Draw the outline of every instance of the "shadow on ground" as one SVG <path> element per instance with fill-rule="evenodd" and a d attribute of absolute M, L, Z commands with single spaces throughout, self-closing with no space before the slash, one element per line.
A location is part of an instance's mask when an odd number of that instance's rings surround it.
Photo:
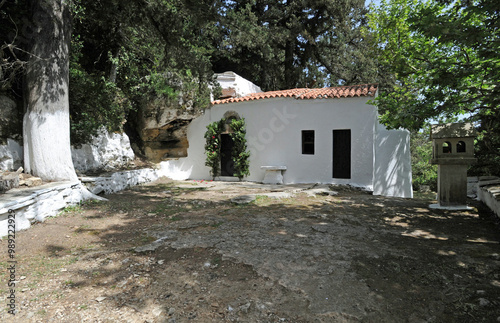
<path fill-rule="evenodd" d="M 18 283 L 19 318 L 25 321 L 51 320 L 73 322 L 85 320 L 148 322 L 214 322 L 227 321 L 270 322 L 496 322 L 500 317 L 500 230 L 494 216 L 476 202 L 470 201 L 476 209 L 466 212 L 432 210 L 427 207 L 431 200 L 376 197 L 356 189 L 337 187 L 338 195 L 311 197 L 295 187 L 291 198 L 274 199 L 264 196 L 269 189 L 256 185 L 186 182 L 163 180 L 108 196 L 109 202 L 89 202 L 18 235 L 20 269 L 26 277 Z M 257 194 L 256 201 L 238 206 L 231 202 L 231 198 L 244 194 Z"/>

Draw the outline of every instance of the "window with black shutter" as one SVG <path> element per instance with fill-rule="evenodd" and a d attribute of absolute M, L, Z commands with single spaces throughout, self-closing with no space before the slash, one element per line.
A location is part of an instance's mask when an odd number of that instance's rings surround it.
<path fill-rule="evenodd" d="M 314 141 L 315 137 L 314 130 L 302 130 L 302 154 L 314 155 L 315 149 L 315 145 Z"/>

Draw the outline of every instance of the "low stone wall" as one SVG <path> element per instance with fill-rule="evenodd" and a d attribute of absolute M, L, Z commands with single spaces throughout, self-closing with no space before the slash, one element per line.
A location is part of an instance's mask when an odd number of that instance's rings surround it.
<path fill-rule="evenodd" d="M 188 178 L 191 170 L 183 170 L 182 164 L 182 160 L 169 160 L 157 164 L 157 168 L 147 168 L 134 170 L 122 171 L 107 174 L 96 177 L 80 177 L 81 182 L 86 186 L 91 193 L 96 194 L 110 194 L 121 191 L 133 186 L 149 182 L 154 181 L 161 177 L 167 177 L 176 180 L 184 180 Z"/>
<path fill-rule="evenodd" d="M 500 178 L 496 177 L 480 177 L 478 183 L 478 199 L 484 203 L 500 218 Z"/>
<path fill-rule="evenodd" d="M 76 204 L 89 195 L 78 180 L 73 182 L 57 182 L 26 189 L 13 189 L 0 196 L 0 237 L 7 235 L 10 228 L 9 227 L 9 214 L 13 215 L 15 219 L 15 231 L 27 229 L 35 222 L 43 222 L 47 217 L 56 215 L 59 211 L 67 206 Z"/>
<path fill-rule="evenodd" d="M 149 168 L 134 170 L 117 172 L 102 176 L 96 177 L 81 177 L 80 179 L 92 194 L 109 194 L 117 192 L 139 184 L 150 182 L 155 180 L 162 176 L 161 171 Z"/>
<path fill-rule="evenodd" d="M 67 206 L 76 204 L 91 197 L 91 193 L 96 194 L 111 194 L 128 188 L 137 185 L 153 181 L 163 176 L 169 176 L 177 174 L 168 162 L 160 163 L 157 169 L 149 168 L 116 172 L 101 176 L 95 177 L 81 177 L 80 181 L 51 183 L 31 188 L 10 190 L 5 193 L 0 195 L 0 237 L 7 235 L 8 231 L 9 210 L 15 214 L 16 231 L 27 229 L 35 222 L 43 222 L 47 217 L 57 215 L 61 210 Z"/>

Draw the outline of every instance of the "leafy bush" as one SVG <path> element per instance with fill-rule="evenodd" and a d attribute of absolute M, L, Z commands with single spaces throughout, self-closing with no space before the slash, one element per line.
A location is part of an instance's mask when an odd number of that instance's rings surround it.
<path fill-rule="evenodd" d="M 72 42 L 72 53 L 69 76 L 70 80 L 69 93 L 71 132 L 71 138 L 72 144 L 79 145 L 90 141 L 91 137 L 97 134 L 98 130 L 103 127 L 111 132 L 116 131 L 121 131 L 126 116 L 128 112 L 132 107 L 130 102 L 119 88 L 113 83 L 107 80 L 103 74 L 91 73 L 86 72 L 79 63 L 81 44 L 77 39 Z"/>
<path fill-rule="evenodd" d="M 430 164 L 430 160 L 432 157 L 432 141 L 430 140 L 428 132 L 413 132 L 411 135 L 411 153 L 412 167 L 413 189 L 418 191 L 421 185 L 428 185 L 432 191 L 437 191 L 437 165 Z"/>
<path fill-rule="evenodd" d="M 204 136 L 206 140 L 205 149 L 205 154 L 207 155 L 205 165 L 210 167 L 210 174 L 212 177 L 214 179 L 219 176 L 221 171 L 220 166 L 220 155 L 221 151 L 220 142 L 220 135 L 223 129 L 224 125 L 224 119 L 219 120 L 221 121 L 211 123 L 207 126 L 207 130 Z"/>
<path fill-rule="evenodd" d="M 475 155 L 478 159 L 476 163 L 471 166 L 468 172 L 469 176 L 500 176 L 500 111 L 493 113 L 481 113 L 478 115 L 480 122 L 477 128 L 478 132 L 478 135 L 475 141 Z"/>
<path fill-rule="evenodd" d="M 233 118 L 230 125 L 233 131 L 230 135 L 233 140 L 234 144 L 232 154 L 232 158 L 234 162 L 234 176 L 238 177 L 240 180 L 244 177 L 250 175 L 249 168 L 249 162 L 250 152 L 247 151 L 246 130 L 245 122 L 244 118 L 238 120 Z"/>
<path fill-rule="evenodd" d="M 131 108 L 131 104 L 115 84 L 107 81 L 103 76 L 89 74 L 82 70 L 75 69 L 71 69 L 70 74 L 70 107 L 71 129 L 71 140 L 73 144 L 80 144 L 88 142 L 97 132 L 103 126 L 109 131 L 121 131 L 127 113 Z"/>

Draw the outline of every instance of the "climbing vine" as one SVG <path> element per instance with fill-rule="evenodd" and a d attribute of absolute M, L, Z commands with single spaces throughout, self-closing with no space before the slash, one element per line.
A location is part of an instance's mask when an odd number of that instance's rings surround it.
<path fill-rule="evenodd" d="M 249 160 L 250 154 L 247 150 L 246 131 L 246 127 L 244 118 L 238 120 L 233 118 L 230 125 L 233 131 L 230 135 L 233 140 L 234 144 L 232 152 L 232 158 L 234 162 L 234 172 L 233 176 L 237 177 L 241 180 L 245 176 L 250 176 L 249 167 Z"/>
<path fill-rule="evenodd" d="M 230 125 L 233 131 L 233 132 L 229 134 L 234 143 L 231 155 L 234 162 L 234 171 L 233 176 L 238 177 L 240 180 L 244 177 L 250 175 L 249 168 L 249 160 L 250 154 L 247 150 L 246 132 L 246 128 L 244 119 L 232 119 Z M 206 158 L 205 165 L 210 167 L 210 173 L 213 179 L 221 175 L 220 163 L 221 157 L 221 135 L 224 130 L 226 119 L 225 118 L 207 125 L 207 130 L 204 136 L 206 140 L 205 149 Z"/>
<path fill-rule="evenodd" d="M 224 119 L 219 120 L 221 121 L 210 123 L 212 124 L 207 125 L 207 130 L 204 136 L 206 140 L 205 149 L 206 158 L 205 165 L 210 167 L 210 173 L 213 179 L 216 177 L 220 176 L 220 140 L 220 135 L 224 127 Z"/>

